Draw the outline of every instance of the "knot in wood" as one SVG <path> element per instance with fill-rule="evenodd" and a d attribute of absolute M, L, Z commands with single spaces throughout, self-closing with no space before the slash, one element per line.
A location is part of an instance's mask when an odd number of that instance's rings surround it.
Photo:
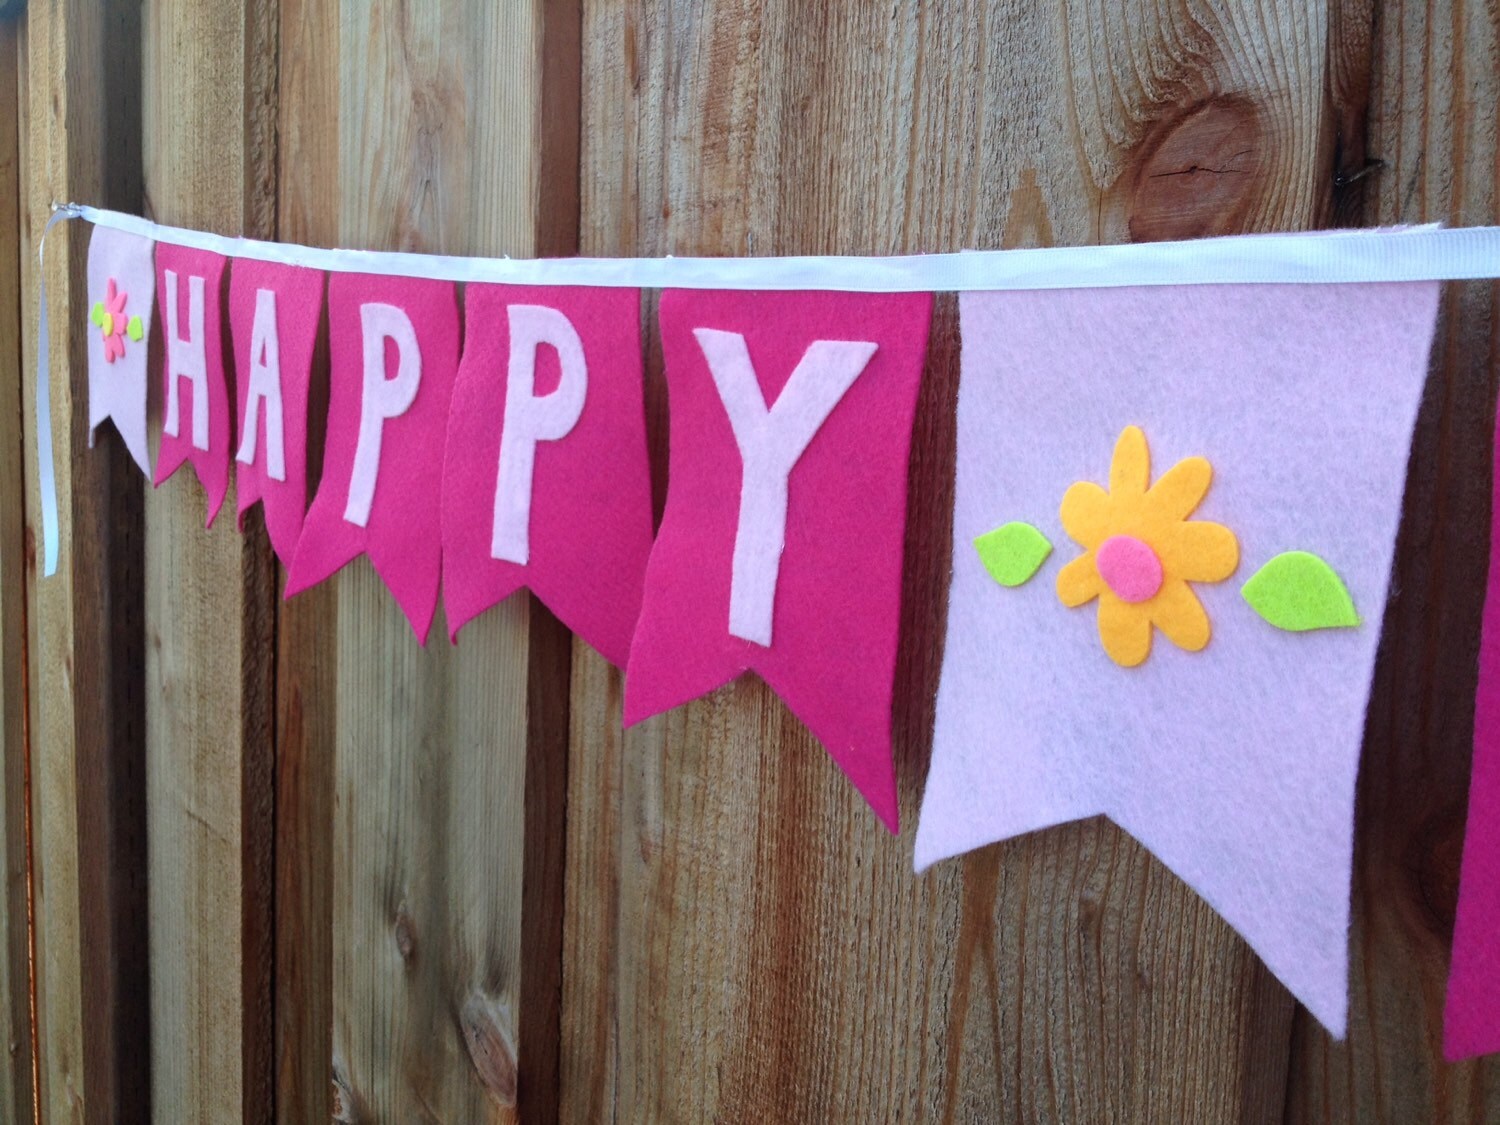
<path fill-rule="evenodd" d="M 1262 170 L 1266 167 L 1263 117 L 1253 102 L 1240 95 L 1220 95 L 1160 124 L 1142 141 L 1131 198 L 1129 229 L 1133 241 L 1184 239 L 1243 232 L 1251 222 L 1253 206 L 1262 188 Z"/>
<path fill-rule="evenodd" d="M 397 948 L 404 962 L 410 963 L 414 958 L 416 951 L 416 940 L 415 927 L 411 918 L 403 906 L 397 910 L 394 922 L 394 936 Z"/>
<path fill-rule="evenodd" d="M 332 1077 L 332 1091 L 331 1120 L 342 1125 L 358 1125 L 362 1118 L 358 1108 L 358 1101 L 347 1080 L 336 1062 Z"/>
<path fill-rule="evenodd" d="M 510 1017 L 505 1005 L 477 990 L 470 993 L 460 1012 L 460 1022 L 469 1056 L 482 1085 L 500 1107 L 515 1108 L 517 1091 L 517 1063 Z"/>

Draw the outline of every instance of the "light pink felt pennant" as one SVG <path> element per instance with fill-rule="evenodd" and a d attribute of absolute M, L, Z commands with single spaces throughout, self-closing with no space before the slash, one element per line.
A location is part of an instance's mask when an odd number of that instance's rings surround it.
<path fill-rule="evenodd" d="M 306 512 L 307 478 L 307 413 L 312 361 L 321 321 L 324 277 L 320 271 L 251 259 L 236 259 L 230 279 L 230 317 L 234 351 L 237 403 L 236 481 L 239 525 L 242 529 L 246 511 L 257 501 L 263 502 L 266 527 L 279 560 L 290 568 Z"/>
<path fill-rule="evenodd" d="M 1484 611 L 1474 723 L 1473 759 L 1468 812 L 1444 1023 L 1444 1051 L 1451 1062 L 1500 1051 L 1500 537 L 1492 529 L 1488 583 Z M 1500 512 L 1500 475 L 1494 481 L 1495 512 Z M 1500 431 L 1497 427 L 1496 446 L 1500 450 Z"/>
<path fill-rule="evenodd" d="M 962 294 L 952 582 L 932 755 L 914 853 L 918 869 L 977 847 L 1078 818 L 1105 814 L 1143 843 L 1241 933 L 1274 973 L 1336 1038 L 1345 1031 L 1355 780 L 1405 484 L 1411 431 L 1422 394 L 1437 305 L 1436 283 L 1143 287 Z"/>
<path fill-rule="evenodd" d="M 149 476 L 151 471 L 146 422 L 148 390 L 147 354 L 155 291 L 154 244 L 150 239 L 104 227 L 94 227 L 91 234 L 88 263 L 89 331 L 88 335 L 89 443 L 92 448 L 96 428 L 107 419 L 112 421 L 137 465 Z"/>
<path fill-rule="evenodd" d="M 639 291 L 626 289 L 550 288 L 470 284 L 465 293 L 465 344 L 448 423 L 443 484 L 444 599 L 450 634 L 522 586 L 527 586 L 570 628 L 617 666 L 624 667 L 639 609 L 652 536 L 651 490 L 644 424 Z"/>
<path fill-rule="evenodd" d="M 227 495 L 232 427 L 225 375 L 221 283 L 227 259 L 216 253 L 160 242 L 155 256 L 163 341 L 164 419 L 154 482 L 159 487 L 185 463 L 191 464 L 207 495 L 206 526 L 211 527 Z"/>
<path fill-rule="evenodd" d="M 436 608 L 441 564 L 440 499 L 443 443 L 459 352 L 459 319 L 455 286 L 452 282 L 335 272 L 329 278 L 330 398 L 323 476 L 306 518 L 286 586 L 287 597 L 324 580 L 361 554 L 366 554 L 408 618 L 420 642 L 425 643 Z"/>
<path fill-rule="evenodd" d="M 897 827 L 897 802 L 891 752 L 891 699 L 898 638 L 909 441 L 927 342 L 931 294 L 862 295 L 853 293 L 666 291 L 661 298 L 660 321 L 670 398 L 670 473 L 665 515 L 648 565 L 644 605 L 630 653 L 624 713 L 628 725 L 681 704 L 754 669 L 812 731 L 889 828 Z"/>

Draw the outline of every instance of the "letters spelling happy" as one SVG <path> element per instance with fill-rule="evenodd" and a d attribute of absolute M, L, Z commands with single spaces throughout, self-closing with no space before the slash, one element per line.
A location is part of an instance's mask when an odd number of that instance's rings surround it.
<path fill-rule="evenodd" d="M 624 717 L 633 724 L 755 669 L 817 736 L 890 828 L 897 818 L 889 720 L 899 621 L 908 447 L 931 310 L 931 294 L 665 292 L 660 307 L 671 406 L 670 484 L 661 534 L 653 540 L 638 289 L 468 284 L 461 329 L 457 285 L 448 281 L 343 272 L 327 274 L 330 387 L 322 479 L 308 508 L 308 408 L 312 361 L 323 312 L 323 273 L 248 259 L 235 261 L 228 300 L 237 407 L 233 428 L 224 376 L 220 305 L 224 257 L 161 243 L 156 252 L 165 346 L 166 421 L 157 481 L 190 460 L 208 490 L 210 521 L 224 499 L 231 456 L 237 469 L 239 515 L 261 500 L 272 543 L 288 569 L 287 597 L 322 581 L 365 554 L 425 644 L 443 587 L 449 634 L 526 585 L 574 632 L 629 675 Z M 109 407 L 121 419 L 144 410 L 133 391 Z M 129 255 L 110 250 L 98 263 L 123 272 Z"/>

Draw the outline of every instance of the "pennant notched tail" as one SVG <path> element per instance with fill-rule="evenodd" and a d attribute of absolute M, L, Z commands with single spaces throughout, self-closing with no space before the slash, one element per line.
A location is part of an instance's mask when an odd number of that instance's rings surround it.
<path fill-rule="evenodd" d="M 653 534 L 649 460 L 645 435 L 639 292 L 634 290 L 564 289 L 472 284 L 465 290 L 465 340 L 446 433 L 442 514 L 444 603 L 451 637 L 476 616 L 526 585 L 575 633 L 623 669 L 639 614 Z"/>
<path fill-rule="evenodd" d="M 111 420 L 135 463 L 150 478 L 151 470 L 147 433 L 148 355 L 145 331 L 152 321 L 156 284 L 153 242 L 146 238 L 103 227 L 95 227 L 91 235 L 87 273 L 91 314 L 88 329 L 88 397 L 89 441 L 92 446 L 96 428 L 106 420 Z"/>
<path fill-rule="evenodd" d="M 952 583 L 932 759 L 917 838 L 917 865 L 1096 809 L 1136 837 L 1234 927 L 1303 1004 L 1336 1036 L 1345 1031 L 1355 779 L 1413 432 L 1437 310 L 1436 285 L 1370 285 L 1113 288 L 962 294 Z M 1022 567 L 1011 553 L 974 549 L 974 541 L 1017 519 L 1037 528 Z M 1229 581 L 1245 559 L 1251 573 L 1275 556 L 1294 561 L 1271 585 Z"/>
<path fill-rule="evenodd" d="M 1474 722 L 1472 775 L 1444 1020 L 1444 1051 L 1451 1062 L 1500 1051 L 1500 533 L 1492 526 L 1489 575 L 1483 617 Z M 1500 511 L 1500 476 L 1494 477 L 1496 511 Z M 1500 426 L 1498 422 L 1496 447 L 1500 449 Z"/>
<path fill-rule="evenodd" d="M 891 696 L 899 628 L 909 443 L 931 312 L 931 294 L 777 293 L 666 291 L 659 307 L 670 397 L 670 462 L 666 508 L 648 563 L 642 612 L 632 641 L 624 706 L 627 724 L 678 705 L 752 670 L 758 672 L 823 744 L 892 831 L 898 818 L 891 750 Z"/>
<path fill-rule="evenodd" d="M 158 296 L 164 340 L 162 373 L 165 411 L 154 482 L 159 487 L 182 466 L 190 463 L 205 491 L 207 503 L 206 526 L 211 528 L 227 494 L 231 455 L 230 438 L 232 424 L 224 363 L 221 286 L 228 259 L 215 253 L 164 243 L 157 246 Z"/>
<path fill-rule="evenodd" d="M 313 362 L 323 310 L 325 275 L 301 267 L 254 261 L 235 261 L 230 280 L 230 320 L 237 370 L 236 389 L 239 442 L 235 457 L 238 513 L 241 528 L 247 510 L 260 501 L 271 543 L 284 566 L 291 568 L 307 510 L 308 411 Z"/>
<path fill-rule="evenodd" d="M 424 645 L 436 610 L 441 568 L 441 458 L 433 454 L 443 446 L 458 359 L 460 331 L 456 289 L 451 282 L 348 273 L 332 275 L 329 282 L 330 393 L 323 479 L 306 517 L 286 586 L 288 597 L 330 576 L 361 554 L 367 555 Z"/>

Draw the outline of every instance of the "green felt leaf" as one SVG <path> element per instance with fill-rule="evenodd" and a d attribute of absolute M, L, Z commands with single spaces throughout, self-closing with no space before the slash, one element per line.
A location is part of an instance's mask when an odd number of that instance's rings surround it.
<path fill-rule="evenodd" d="M 97 326 L 102 326 L 105 314 L 105 304 L 101 301 L 95 303 L 92 308 L 90 315 L 90 319 L 93 324 Z"/>
<path fill-rule="evenodd" d="M 1275 627 L 1289 631 L 1298 631 L 1357 626 L 1361 621 L 1348 591 L 1343 582 L 1327 563 L 1315 554 L 1302 551 L 1288 551 L 1273 557 L 1245 583 L 1241 593 L 1249 605 L 1264 619 Z"/>
<path fill-rule="evenodd" d="M 1014 587 L 1022 585 L 1034 575 L 1052 551 L 1052 544 L 1037 528 L 1025 522 L 1013 521 L 975 538 L 974 545 L 981 561 L 990 575 L 1003 586 Z"/>
<path fill-rule="evenodd" d="M 142 321 L 139 315 L 131 316 L 127 325 L 127 335 L 133 341 L 138 342 L 143 338 L 144 332 Z"/>

